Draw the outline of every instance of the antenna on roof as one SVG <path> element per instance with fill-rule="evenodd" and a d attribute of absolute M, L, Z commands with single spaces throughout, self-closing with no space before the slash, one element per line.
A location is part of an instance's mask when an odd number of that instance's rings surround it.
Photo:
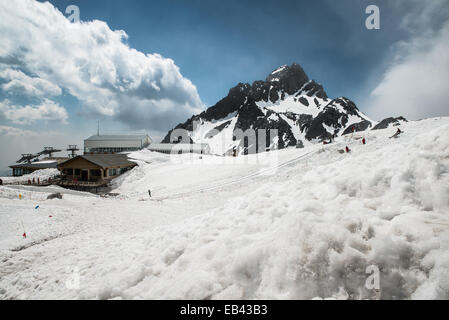
<path fill-rule="evenodd" d="M 100 130 L 99 120 L 98 119 L 97 132 L 97 136 L 101 135 L 99 134 Z"/>

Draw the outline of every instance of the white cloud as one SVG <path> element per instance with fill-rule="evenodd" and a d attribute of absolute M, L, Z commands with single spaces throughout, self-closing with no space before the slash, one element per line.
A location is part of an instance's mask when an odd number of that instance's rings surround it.
<path fill-rule="evenodd" d="M 413 33 L 418 33 L 422 35 L 424 33 L 431 33 L 441 27 L 441 24 L 448 20 L 449 12 L 449 7 L 446 0 L 434 0 L 430 1 L 414 0 L 397 0 L 391 3 L 401 15 L 400 25 L 403 29 Z"/>
<path fill-rule="evenodd" d="M 27 75 L 19 70 L 6 68 L 0 71 L 0 78 L 5 80 L 8 82 L 3 83 L 1 87 L 5 91 L 11 93 L 16 93 L 33 97 L 37 97 L 39 98 L 51 96 L 59 96 L 62 92 L 61 88 L 47 80 L 36 77 L 31 77 Z"/>
<path fill-rule="evenodd" d="M 389 116 L 397 116 L 401 115 L 411 119 L 418 119 L 427 117 L 449 115 L 449 18 L 447 2 L 437 0 L 433 2 L 403 1 L 397 1 L 399 7 L 407 6 L 414 9 L 405 15 L 400 25 L 412 35 L 410 40 L 397 43 L 395 47 L 395 57 L 379 82 L 372 91 L 368 103 L 368 112 L 374 117 L 379 119 Z"/>
<path fill-rule="evenodd" d="M 63 123 L 67 123 L 68 115 L 66 110 L 58 104 L 48 99 L 44 99 L 42 103 L 36 106 L 19 106 L 11 105 L 9 101 L 7 100 L 0 102 L 0 115 L 6 119 L 14 123 L 21 124 L 29 124 L 34 122 L 43 120 L 52 121 L 60 121 Z"/>
<path fill-rule="evenodd" d="M 14 137 L 19 137 L 34 136 L 39 135 L 37 134 L 39 133 L 28 130 L 26 130 L 19 128 L 8 126 L 1 126 L 0 124 L 0 137 L 7 137 L 5 136 Z"/>
<path fill-rule="evenodd" d="M 42 3 L 30 0 L 0 1 L 0 30 L 3 40 L 0 49 L 0 57 L 5 61 L 11 61 L 27 69 L 27 71 L 66 89 L 83 103 L 84 111 L 106 115 L 126 123 L 132 118 L 135 125 L 142 127 L 161 126 L 160 118 L 172 119 L 171 122 L 182 121 L 194 111 L 199 112 L 203 107 L 195 86 L 187 79 L 183 77 L 173 60 L 165 58 L 158 54 L 145 54 L 129 47 L 126 43 L 127 36 L 124 31 L 112 31 L 105 22 L 96 20 L 88 22 L 70 23 L 61 12 L 48 2 Z M 133 107 L 138 100 L 139 108 Z"/>

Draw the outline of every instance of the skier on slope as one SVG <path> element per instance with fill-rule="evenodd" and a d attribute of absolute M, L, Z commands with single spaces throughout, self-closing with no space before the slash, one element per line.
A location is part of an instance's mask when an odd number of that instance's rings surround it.
<path fill-rule="evenodd" d="M 348 146 L 345 147 L 346 153 L 349 153 L 351 151 Z"/>
<path fill-rule="evenodd" d="M 401 128 L 397 128 L 397 129 L 396 133 L 392 136 L 391 135 L 390 139 L 393 138 L 397 138 L 400 134 L 404 133 L 399 129 Z"/>
<path fill-rule="evenodd" d="M 152 190 L 148 189 L 148 193 L 150 198 L 151 198 L 151 191 Z"/>
<path fill-rule="evenodd" d="M 364 146 L 366 143 L 365 137 L 363 137 L 362 142 Z"/>

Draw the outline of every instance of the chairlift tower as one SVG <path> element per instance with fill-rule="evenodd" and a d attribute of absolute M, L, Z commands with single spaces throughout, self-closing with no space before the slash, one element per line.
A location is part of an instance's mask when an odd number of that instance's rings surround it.
<path fill-rule="evenodd" d="M 30 154 L 22 154 L 22 158 L 15 162 L 18 163 L 31 163 L 31 160 L 38 157 L 38 155 Z"/>
<path fill-rule="evenodd" d="M 79 151 L 79 148 L 77 148 L 77 145 L 69 145 L 67 149 L 65 150 L 71 152 L 67 155 L 71 158 L 75 158 L 73 157 L 77 156 L 76 151 Z"/>
<path fill-rule="evenodd" d="M 52 159 L 52 154 L 55 153 L 60 152 L 63 150 L 56 149 L 52 147 L 44 147 L 44 150 L 38 153 L 38 155 L 48 155 L 50 159 L 51 157 Z"/>

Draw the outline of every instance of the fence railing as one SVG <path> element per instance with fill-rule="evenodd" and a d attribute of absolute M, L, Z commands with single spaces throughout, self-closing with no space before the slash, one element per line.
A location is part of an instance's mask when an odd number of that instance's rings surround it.
<path fill-rule="evenodd" d="M 21 185 L 40 186 L 45 186 L 53 184 L 57 181 L 59 180 L 57 179 L 47 179 L 43 180 L 38 180 L 40 181 L 35 180 L 34 183 L 32 180 L 28 181 L 29 180 L 8 181 L 2 181 L 2 185 Z"/>
<path fill-rule="evenodd" d="M 96 187 L 100 186 L 107 185 L 109 181 L 105 180 L 91 181 L 84 181 L 66 180 L 59 180 L 56 184 L 60 185 L 61 186 L 87 186 Z"/>

